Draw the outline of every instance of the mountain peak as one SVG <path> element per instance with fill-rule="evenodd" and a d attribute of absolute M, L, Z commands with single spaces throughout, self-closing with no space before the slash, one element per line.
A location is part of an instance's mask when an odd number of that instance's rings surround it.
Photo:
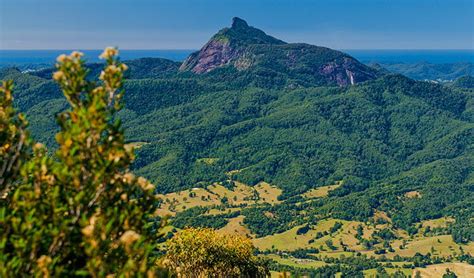
<path fill-rule="evenodd" d="M 240 45 L 265 44 L 285 44 L 285 42 L 268 35 L 263 31 L 257 28 L 248 25 L 246 21 L 235 16 L 232 20 L 232 24 L 230 28 L 223 28 L 216 34 L 211 38 L 211 41 L 216 40 L 222 40 L 228 42 L 233 45 Z"/>
<path fill-rule="evenodd" d="M 248 25 L 246 21 L 238 17 L 234 17 L 230 28 L 227 27 L 222 29 L 217 33 L 202 47 L 200 51 L 191 54 L 183 63 L 180 68 L 181 71 L 185 71 L 189 70 L 198 73 L 208 72 L 216 68 L 227 64 L 243 53 L 245 48 L 254 45 L 283 45 L 287 43 L 275 38 L 267 34 L 263 31 Z"/>
<path fill-rule="evenodd" d="M 234 17 L 232 20 L 232 23 L 231 28 L 237 29 L 248 28 L 249 28 L 249 26 L 246 21 L 238 17 Z"/>
<path fill-rule="evenodd" d="M 348 55 L 332 49 L 304 44 L 290 44 L 266 34 L 264 31 L 248 25 L 246 21 L 238 17 L 234 17 L 230 28 L 223 28 L 210 39 L 199 51 L 192 54 L 184 61 L 180 68 L 181 71 L 191 71 L 199 74 L 209 72 L 217 68 L 225 66 L 233 67 L 239 71 L 256 69 L 267 70 L 272 73 L 279 72 L 292 80 L 301 79 L 303 83 L 314 79 L 322 85 L 334 85 L 345 86 L 376 78 L 379 74 L 377 70 L 367 67 Z"/>

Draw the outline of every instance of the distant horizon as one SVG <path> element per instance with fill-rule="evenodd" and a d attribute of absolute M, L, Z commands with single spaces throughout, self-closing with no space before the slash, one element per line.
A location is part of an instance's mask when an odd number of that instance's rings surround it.
<path fill-rule="evenodd" d="M 334 49 L 339 51 L 350 50 L 357 50 L 378 51 L 467 51 L 474 52 L 474 48 L 334 48 L 328 47 L 329 48 Z M 100 51 L 105 48 L 62 48 L 52 49 L 47 48 L 27 49 L 20 49 L 0 49 L 0 51 Z M 123 48 L 117 47 L 118 50 L 135 51 L 197 51 L 201 48 Z M 315 46 L 326 47 L 328 46 L 320 45 Z"/>
<path fill-rule="evenodd" d="M 96 1 L 92 0 L 71 1 L 59 0 L 0 0 L 0 50 L 27 50 L 100 49 L 110 45 L 122 46 L 121 49 L 140 50 L 173 49 L 198 49 L 214 34 L 222 28 L 229 26 L 233 17 L 237 16 L 270 35 L 288 42 L 302 42 L 337 49 L 415 50 L 474 49 L 474 25 L 472 20 L 474 13 L 474 2 L 470 0 L 420 0 L 416 1 L 406 0 L 321 0 L 317 1 L 305 0 L 296 1 L 290 0 L 223 0 L 219 1 L 207 0 L 196 1 L 186 0 L 123 0 L 119 1 L 109 0 Z"/>
<path fill-rule="evenodd" d="M 350 55 L 362 62 L 369 63 L 425 63 L 440 64 L 463 63 L 474 63 L 474 50 L 468 49 L 364 49 L 337 49 L 340 51 Z M 12 49 L 8 50 L 0 50 L 0 67 L 25 65 L 54 64 L 57 56 L 61 54 L 73 51 L 73 49 L 33 49 L 29 50 L 17 49 Z M 131 60 L 143 58 L 162 58 L 180 62 L 184 61 L 191 53 L 199 49 L 120 49 L 120 55 L 123 60 Z M 75 49 L 85 53 L 85 59 L 89 62 L 99 62 L 98 56 L 103 49 Z"/>

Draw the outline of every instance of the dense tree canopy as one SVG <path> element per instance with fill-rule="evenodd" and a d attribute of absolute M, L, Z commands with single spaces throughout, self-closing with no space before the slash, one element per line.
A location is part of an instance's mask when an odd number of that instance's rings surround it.
<path fill-rule="evenodd" d="M 138 144 L 137 157 L 131 167 L 132 172 L 160 185 L 155 192 L 165 193 L 205 186 L 215 182 L 240 181 L 252 186 L 263 180 L 282 189 L 282 204 L 242 210 L 247 227 L 259 236 L 280 232 L 322 215 L 330 215 L 338 219 L 368 221 L 376 210 L 383 211 L 393 220 L 393 226 L 416 233 L 415 223 L 448 215 L 457 220 L 449 230 L 457 242 L 472 241 L 472 217 L 473 179 L 474 97 L 472 90 L 412 80 L 400 75 L 386 75 L 374 80 L 348 87 L 324 87 L 305 71 L 285 72 L 284 67 L 266 62 L 247 71 L 225 66 L 204 74 L 197 75 L 190 72 L 179 72 L 177 63 L 161 59 L 141 59 L 131 63 L 130 80 L 124 82 L 126 105 L 113 117 L 122 119 L 127 143 Z M 48 77 L 47 70 L 26 74 L 12 69 L 0 72 L 0 77 L 7 76 L 18 81 L 17 108 L 29 116 L 32 137 L 52 148 L 57 146 L 53 136 L 59 129 L 51 119 L 69 106 L 60 96 L 60 88 Z M 227 223 L 227 217 L 202 215 L 192 211 L 178 214 L 176 222 L 181 228 L 188 225 L 221 228 Z M 342 185 L 329 193 L 328 198 L 298 204 L 298 197 L 309 189 L 338 183 Z M 91 80 L 100 75 L 100 64 L 90 64 L 87 79 Z M 273 56 L 260 47 L 262 61 Z M 301 56 L 304 64 L 311 63 L 316 57 Z M 279 216 L 276 220 L 263 216 L 266 211 Z M 408 192 L 417 192 L 417 198 L 408 197 Z M 308 218 L 298 217 L 303 210 Z"/>
<path fill-rule="evenodd" d="M 184 277 L 267 277 L 269 272 L 264 262 L 253 255 L 254 249 L 250 239 L 239 235 L 232 235 L 219 233 L 211 229 L 197 228 L 189 228 L 176 233 L 174 237 L 167 242 L 167 252 L 162 263 Z"/>
<path fill-rule="evenodd" d="M 313 203 L 311 209 L 344 219 L 367 220 L 376 208 L 388 212 L 397 226 L 408 229 L 416 222 L 445 215 L 457 217 L 456 208 L 466 205 L 472 197 L 472 156 L 474 109 L 474 99 L 471 91 L 424 82 L 414 81 L 400 75 L 389 75 L 350 88 L 316 87 L 310 79 L 302 86 L 293 88 L 258 75 L 221 68 L 206 74 L 179 73 L 170 62 L 154 61 L 135 61 L 135 68 L 166 69 L 164 73 L 150 80 L 148 70 L 136 69 L 124 86 L 127 90 L 125 109 L 116 114 L 125 124 L 127 141 L 141 143 L 131 170 L 161 186 L 156 191 L 168 192 L 204 186 L 214 182 L 226 182 L 229 178 L 253 185 L 263 180 L 284 189 L 282 199 L 291 198 L 312 188 L 344 181 L 342 186 L 332 192 L 326 201 Z M 30 75 L 12 71 L 8 75 L 35 85 L 17 93 L 18 107 L 28 115 L 32 115 L 30 125 L 34 137 L 50 146 L 57 144 L 52 139 L 57 129 L 51 119 L 54 114 L 64 110 L 67 105 L 58 96 L 58 88 L 45 89 L 51 81 L 46 79 L 38 83 L 37 78 L 45 78 L 43 74 Z M 289 222 L 281 223 L 258 232 L 282 230 Z M 422 197 L 412 199 L 404 197 L 405 192 L 418 191 Z M 258 223 L 264 220 L 251 218 L 252 212 L 248 211 L 247 223 Z M 90 76 L 98 76 L 98 71 L 92 66 Z M 202 158 L 213 158 L 214 163 L 204 163 Z M 283 213 L 296 215 L 291 210 Z M 464 226 L 463 231 L 472 229 Z"/>

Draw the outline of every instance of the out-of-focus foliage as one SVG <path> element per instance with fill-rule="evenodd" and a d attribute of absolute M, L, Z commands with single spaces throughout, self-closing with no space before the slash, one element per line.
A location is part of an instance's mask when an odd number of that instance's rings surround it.
<path fill-rule="evenodd" d="M 189 228 L 176 233 L 167 243 L 167 252 L 163 264 L 183 277 L 265 277 L 270 274 L 264 261 L 253 255 L 254 248 L 249 238 L 238 235 L 234 235 L 219 233 L 212 229 L 206 228 Z"/>
<path fill-rule="evenodd" d="M 6 200 L 9 193 L 13 188 L 14 183 L 20 170 L 21 162 L 25 160 L 28 156 L 28 151 L 29 143 L 28 134 L 26 130 L 27 122 L 23 114 L 17 114 L 13 106 L 13 98 L 12 93 L 13 83 L 10 81 L 4 81 L 0 87 L 0 202 L 2 202 L 2 209 L 4 209 L 3 205 Z"/>
<path fill-rule="evenodd" d="M 20 159 L 15 160 L 16 169 L 22 162 L 21 177 L 14 181 L 8 181 L 15 176 L 15 171 L 9 171 L 6 181 L 19 183 L 2 201 L 0 235 L 0 276 L 7 277 L 26 275 L 45 276 L 86 276 L 103 277 L 107 275 L 122 277 L 154 275 L 157 270 L 153 254 L 159 235 L 152 217 L 155 201 L 153 194 L 154 186 L 143 178 L 134 176 L 128 169 L 133 159 L 133 150 L 126 146 L 120 122 L 114 116 L 121 108 L 123 73 L 128 68 L 117 60 L 117 49 L 107 48 L 101 56 L 107 61 L 98 84 L 86 79 L 87 71 L 83 65 L 82 54 L 74 51 L 70 56 L 62 55 L 58 58 L 57 71 L 52 76 L 59 84 L 70 107 L 58 115 L 60 130 L 55 137 L 59 147 L 54 156 L 49 156 L 45 147 L 40 144 L 34 144 L 32 158 L 27 161 Z M 0 92 L 2 108 L 1 113 L 1 156 L 2 162 L 11 160 L 17 152 L 9 152 L 11 148 L 18 149 L 19 145 L 25 142 L 24 121 L 20 114 L 16 119 L 11 103 L 11 83 L 5 83 Z"/>

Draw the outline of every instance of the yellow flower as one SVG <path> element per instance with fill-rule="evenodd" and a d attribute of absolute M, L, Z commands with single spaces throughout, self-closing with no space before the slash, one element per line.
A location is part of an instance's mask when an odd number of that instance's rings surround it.
<path fill-rule="evenodd" d="M 170 266 L 172 264 L 171 260 L 165 258 L 165 259 L 162 260 L 161 264 L 164 266 Z"/>
<path fill-rule="evenodd" d="M 93 225 L 89 225 L 87 226 L 80 231 L 86 236 L 90 236 L 92 235 L 94 230 L 94 226 Z"/>
<path fill-rule="evenodd" d="M 114 74 L 120 71 L 120 69 L 115 65 L 109 65 L 105 70 L 106 73 L 109 74 Z"/>
<path fill-rule="evenodd" d="M 69 138 L 64 142 L 64 144 L 66 147 L 70 147 L 72 145 L 73 141 Z"/>
<path fill-rule="evenodd" d="M 135 177 L 132 173 L 127 173 L 123 175 L 123 182 L 130 183 L 128 184 L 132 183 Z"/>
<path fill-rule="evenodd" d="M 140 239 L 140 235 L 134 231 L 132 230 L 128 230 L 120 237 L 120 241 L 127 246 L 134 243 L 136 241 Z"/>
<path fill-rule="evenodd" d="M 141 177 L 139 177 L 137 181 L 138 181 L 138 185 L 144 190 L 146 191 L 151 190 L 153 190 L 155 188 L 153 184 L 149 183 L 145 178 Z"/>
<path fill-rule="evenodd" d="M 61 71 L 56 71 L 55 73 L 54 71 L 53 78 L 53 79 L 57 81 L 61 81 L 64 77 L 65 76 L 63 72 Z"/>
<path fill-rule="evenodd" d="M 95 225 L 97 219 L 97 215 L 93 215 L 89 220 L 90 225 Z"/>
<path fill-rule="evenodd" d="M 38 268 L 42 271 L 45 277 L 47 277 L 49 276 L 48 265 L 51 264 L 52 260 L 51 257 L 44 255 L 42 255 L 37 261 Z"/>
<path fill-rule="evenodd" d="M 65 54 L 62 54 L 57 57 L 57 62 L 62 63 L 66 61 L 67 57 Z"/>
<path fill-rule="evenodd" d="M 94 248 L 97 248 L 98 244 L 98 242 L 97 241 L 93 239 L 93 240 L 90 241 L 90 245 Z"/>
<path fill-rule="evenodd" d="M 44 148 L 44 145 L 40 143 L 36 143 L 33 147 L 33 150 L 39 150 Z"/>
<path fill-rule="evenodd" d="M 104 59 L 108 59 L 118 55 L 118 50 L 116 48 L 112 47 L 107 47 L 99 57 L 99 58 Z"/>
<path fill-rule="evenodd" d="M 128 199 L 128 195 L 124 193 L 120 195 L 120 198 L 124 201 L 126 201 Z"/>
<path fill-rule="evenodd" d="M 75 51 L 74 50 L 71 54 L 71 56 L 78 59 L 82 57 L 83 56 L 85 55 L 81 52 Z"/>
<path fill-rule="evenodd" d="M 154 190 L 155 188 L 156 187 L 152 184 L 150 183 L 149 182 L 145 188 L 142 188 L 146 191 Z"/>
<path fill-rule="evenodd" d="M 103 91 L 103 87 L 99 86 L 101 87 L 97 87 L 93 89 L 92 93 L 95 94 L 99 94 Z M 104 71 L 102 71 L 101 76 L 103 72 Z"/>

